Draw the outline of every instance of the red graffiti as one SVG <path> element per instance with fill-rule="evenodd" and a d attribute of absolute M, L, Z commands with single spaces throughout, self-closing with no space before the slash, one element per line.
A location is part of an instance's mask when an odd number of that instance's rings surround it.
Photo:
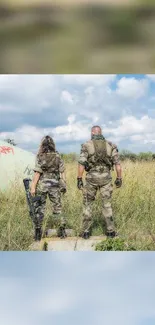
<path fill-rule="evenodd" d="M 6 154 L 10 153 L 14 154 L 14 149 L 10 147 L 6 146 L 0 146 L 0 154 Z"/>

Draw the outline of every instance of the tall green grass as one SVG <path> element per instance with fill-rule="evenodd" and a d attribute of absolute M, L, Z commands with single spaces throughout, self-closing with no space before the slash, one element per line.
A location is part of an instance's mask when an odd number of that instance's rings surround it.
<path fill-rule="evenodd" d="M 123 162 L 123 186 L 119 190 L 114 187 L 112 204 L 117 230 L 122 238 L 128 243 L 132 243 L 137 250 L 155 250 L 155 164 L 152 162 Z M 33 227 L 31 219 L 29 215 L 24 188 L 16 186 L 5 193 L 0 193 L 0 250 L 28 250 L 33 240 Z M 76 186 L 77 168 L 77 162 L 66 163 L 67 188 L 67 192 L 63 197 L 63 212 L 67 222 L 68 226 L 74 229 L 75 233 L 78 233 L 81 220 L 83 207 L 82 204 L 82 191 L 79 191 Z M 93 235 L 101 235 L 106 230 L 102 226 L 102 211 L 99 193 L 93 207 Z M 52 224 L 52 209 L 49 201 L 47 201 L 47 207 L 44 222 L 44 229 L 48 225 Z M 113 182 L 115 179 L 115 174 L 113 171 Z"/>

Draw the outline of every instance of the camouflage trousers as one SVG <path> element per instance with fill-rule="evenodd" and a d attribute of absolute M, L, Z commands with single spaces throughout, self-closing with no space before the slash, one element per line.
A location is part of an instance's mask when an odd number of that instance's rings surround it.
<path fill-rule="evenodd" d="M 102 221 L 106 223 L 106 229 L 109 233 L 115 230 L 112 208 L 111 204 L 112 194 L 113 190 L 112 179 L 110 175 L 109 176 L 104 178 L 104 174 L 102 177 L 97 175 L 96 176 L 96 177 L 89 175 L 90 176 L 86 178 L 86 183 L 83 190 L 83 204 L 84 206 L 83 211 L 82 226 L 81 224 L 82 230 L 82 231 L 89 230 L 91 227 L 93 222 L 92 213 L 92 206 L 96 196 L 98 189 L 100 192 L 102 204 Z"/>
<path fill-rule="evenodd" d="M 54 221 L 56 225 L 56 227 L 63 226 L 65 225 L 65 220 L 62 214 L 62 210 L 61 195 L 60 189 L 58 185 L 49 181 L 46 183 L 47 182 L 42 182 L 38 187 L 36 193 L 37 196 L 40 196 L 41 200 L 34 203 L 35 211 L 35 218 L 33 221 L 36 228 L 42 227 L 45 212 L 47 197 L 48 197 L 50 201 L 52 206 L 51 208 L 54 219 Z"/>

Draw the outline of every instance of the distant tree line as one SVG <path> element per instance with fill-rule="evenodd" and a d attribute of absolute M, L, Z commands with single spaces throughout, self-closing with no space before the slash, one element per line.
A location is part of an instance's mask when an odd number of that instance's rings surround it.
<path fill-rule="evenodd" d="M 137 154 L 126 150 L 122 150 L 119 154 L 120 155 L 120 159 L 121 161 L 125 161 L 129 160 L 133 162 L 142 161 L 150 161 L 155 160 L 155 153 L 149 152 L 141 152 Z M 67 154 L 61 154 L 62 159 L 66 162 L 68 163 L 71 162 L 77 162 L 79 157 L 79 154 L 74 153 L 71 153 Z"/>
<path fill-rule="evenodd" d="M 120 160 L 123 161 L 129 160 L 133 162 L 140 161 L 150 161 L 154 160 L 155 162 L 155 153 L 150 152 L 141 152 L 137 154 L 127 150 L 123 150 L 119 153 L 120 156 Z M 65 154 L 67 153 L 62 153 L 61 156 L 64 161 L 68 163 L 71 162 L 77 162 L 79 157 L 79 154 L 72 152 L 74 153 Z M 15 139 L 5 139 L 6 142 L 15 146 L 17 145 L 14 140 Z"/>
<path fill-rule="evenodd" d="M 141 152 L 137 154 L 126 150 L 122 150 L 120 153 L 120 160 L 123 161 L 129 160 L 134 162 L 139 161 L 150 161 L 155 160 L 155 154 L 151 152 Z"/>

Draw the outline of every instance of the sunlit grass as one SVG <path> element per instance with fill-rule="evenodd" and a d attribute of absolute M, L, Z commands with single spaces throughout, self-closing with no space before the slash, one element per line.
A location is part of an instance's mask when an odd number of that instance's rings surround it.
<path fill-rule="evenodd" d="M 132 241 L 138 250 L 155 249 L 154 241 L 155 231 L 155 166 L 153 162 L 138 162 L 134 163 L 130 162 L 125 162 L 123 165 L 123 186 L 119 190 L 114 187 L 112 204 L 117 230 L 122 237 L 128 242 Z M 30 245 L 33 241 L 33 226 L 28 211 L 24 189 L 15 187 L 10 192 L 2 193 L 0 197 L 0 250 L 28 250 Z M 63 212 L 66 219 L 68 227 L 73 228 L 76 234 L 79 232 L 83 208 L 82 205 L 82 191 L 79 191 L 76 186 L 77 168 L 77 163 L 66 163 L 67 185 L 67 192 L 63 197 Z M 100 199 L 98 194 L 96 202 L 94 202 L 93 213 L 94 222 L 93 227 L 93 235 L 100 235 L 104 231 L 101 226 L 101 221 L 102 211 Z M 49 200 L 47 203 L 47 207 L 44 224 L 50 224 L 52 220 L 52 211 Z M 113 182 L 115 178 L 115 174 L 113 171 Z"/>

